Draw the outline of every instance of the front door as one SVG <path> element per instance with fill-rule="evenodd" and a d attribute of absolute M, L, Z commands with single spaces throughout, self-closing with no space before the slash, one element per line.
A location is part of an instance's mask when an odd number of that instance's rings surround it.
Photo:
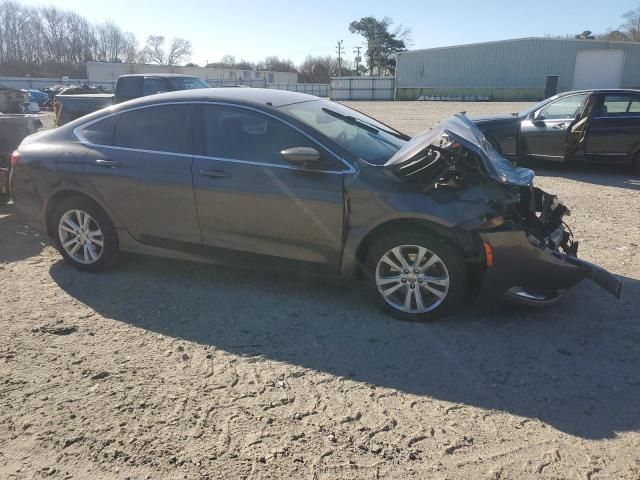
<path fill-rule="evenodd" d="M 143 243 L 165 247 L 167 241 L 180 241 L 200 245 L 201 240 L 194 199 L 191 170 L 193 159 L 193 132 L 191 106 L 186 104 L 172 104 L 134 109 L 117 114 L 83 128 L 79 133 L 84 141 L 93 147 L 84 160 L 85 173 L 98 194 L 113 216 L 116 226 L 124 228 L 137 240 Z"/>
<path fill-rule="evenodd" d="M 571 124 L 582 109 L 587 94 L 576 94 L 563 97 L 545 106 L 521 122 L 521 140 L 524 150 L 524 154 L 530 158 L 560 161 L 564 161 L 566 135 Z"/>
<path fill-rule="evenodd" d="M 204 245 L 221 255 L 265 262 L 278 266 L 289 266 L 292 260 L 305 262 L 312 269 L 329 273 L 337 273 L 342 249 L 344 210 L 343 180 L 345 168 L 343 163 L 301 131 L 273 116 L 250 108 L 210 104 L 202 107 L 202 139 L 193 167 L 195 195 Z M 292 147 L 313 147 L 321 153 L 321 160 L 310 165 L 294 166 L 284 161 L 279 152 Z"/>

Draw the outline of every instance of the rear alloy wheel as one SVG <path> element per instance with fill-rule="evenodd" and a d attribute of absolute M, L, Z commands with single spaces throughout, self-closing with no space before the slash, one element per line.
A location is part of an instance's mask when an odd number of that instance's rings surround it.
<path fill-rule="evenodd" d="M 428 235 L 413 235 L 409 236 L 395 235 L 374 246 L 373 253 L 373 278 L 378 295 L 383 302 L 383 306 L 395 316 L 402 319 L 414 321 L 426 321 L 441 317 L 460 303 L 466 289 L 467 271 L 461 254 L 455 249 L 446 244 L 442 239 Z"/>
<path fill-rule="evenodd" d="M 59 250 L 65 259 L 76 268 L 83 271 L 96 272 L 108 268 L 118 249 L 117 236 L 111 222 L 101 209 L 94 205 L 90 201 L 79 198 L 70 198 L 62 202 L 55 214 L 56 243 Z"/>
<path fill-rule="evenodd" d="M 98 224 L 88 213 L 81 210 L 69 210 L 62 215 L 58 227 L 58 233 L 61 246 L 72 260 L 81 264 L 88 265 L 95 263 L 99 260 L 103 252 L 104 246 L 104 236 Z"/>

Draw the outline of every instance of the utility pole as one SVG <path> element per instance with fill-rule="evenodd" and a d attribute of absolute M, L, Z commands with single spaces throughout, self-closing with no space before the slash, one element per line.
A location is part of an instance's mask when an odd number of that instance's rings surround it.
<path fill-rule="evenodd" d="M 343 40 L 341 40 L 337 42 L 337 46 L 338 64 L 338 76 L 341 76 L 341 67 L 342 55 L 344 54 L 344 50 L 342 44 L 343 44 Z"/>
<path fill-rule="evenodd" d="M 360 51 L 362 47 L 358 46 L 359 47 L 355 47 L 354 52 L 356 56 L 355 57 L 355 65 L 356 75 L 360 76 L 359 75 L 359 63 L 361 62 L 362 58 L 360 54 Z"/>

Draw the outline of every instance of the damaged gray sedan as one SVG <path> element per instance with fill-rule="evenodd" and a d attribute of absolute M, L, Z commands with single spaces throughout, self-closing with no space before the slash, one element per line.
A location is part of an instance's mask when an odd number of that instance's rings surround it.
<path fill-rule="evenodd" d="M 466 115 L 460 114 L 413 138 L 345 106 L 298 93 L 256 89 L 210 89 L 157 95 L 124 103 L 84 117 L 58 129 L 28 137 L 12 157 L 11 189 L 17 207 L 27 222 L 51 235 L 65 260 L 80 270 L 94 272 L 109 268 L 120 250 L 124 251 L 240 266 L 294 269 L 340 277 L 364 279 L 381 305 L 398 318 L 422 321 L 439 317 L 455 309 L 469 296 L 482 292 L 542 306 L 559 300 L 565 290 L 588 278 L 619 298 L 621 281 L 601 268 L 577 258 L 578 245 L 563 219 L 570 212 L 556 197 L 533 186 L 533 171 L 515 167 L 497 153 Z"/>

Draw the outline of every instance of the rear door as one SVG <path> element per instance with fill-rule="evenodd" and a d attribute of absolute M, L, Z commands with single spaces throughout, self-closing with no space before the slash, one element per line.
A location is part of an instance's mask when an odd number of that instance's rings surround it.
<path fill-rule="evenodd" d="M 602 161 L 619 162 L 631 160 L 640 142 L 640 96 L 634 94 L 612 93 L 599 96 L 594 106 L 586 136 L 585 155 L 588 160 L 600 162 Z"/>
<path fill-rule="evenodd" d="M 524 153 L 530 158 L 550 160 L 563 161 L 565 153 L 565 143 L 568 130 L 571 124 L 581 110 L 588 95 L 584 93 L 565 96 L 543 107 L 521 123 L 521 143 L 524 149 Z"/>
<path fill-rule="evenodd" d="M 85 172 L 97 192 L 114 216 L 116 225 L 124 228 L 137 240 L 143 243 L 161 246 L 173 247 L 172 242 L 186 242 L 199 245 L 201 240 L 194 199 L 191 170 L 194 144 L 192 106 L 188 104 L 168 104 L 139 108 L 119 113 L 81 129 L 78 133 L 92 148 L 85 160 Z"/>
<path fill-rule="evenodd" d="M 291 266 L 291 260 L 303 262 L 316 271 L 337 272 L 342 249 L 344 214 L 343 182 L 345 166 L 340 160 L 301 131 L 276 117 L 254 109 L 227 105 L 207 104 L 202 106 L 202 138 L 200 154 L 196 156 L 193 168 L 195 193 L 204 245 L 232 258 L 239 253 L 241 258 L 283 266 Z M 313 165 L 295 166 L 285 163 L 280 154 L 281 150 L 294 147 L 312 147 L 320 151 L 322 159 Z"/>

